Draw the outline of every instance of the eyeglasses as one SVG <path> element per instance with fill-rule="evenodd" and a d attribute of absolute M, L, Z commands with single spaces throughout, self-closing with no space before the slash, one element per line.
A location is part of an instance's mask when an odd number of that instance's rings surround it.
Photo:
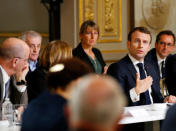
<path fill-rule="evenodd" d="M 21 59 L 25 61 L 26 62 L 28 62 L 28 59 L 27 59 L 20 57 L 13 57 L 16 58 Z"/>
<path fill-rule="evenodd" d="M 28 43 L 29 47 L 32 49 L 40 49 L 41 45 L 41 44 L 36 45 Z"/>
<path fill-rule="evenodd" d="M 160 45 L 169 47 L 173 47 L 175 45 L 171 43 L 159 42 Z"/>

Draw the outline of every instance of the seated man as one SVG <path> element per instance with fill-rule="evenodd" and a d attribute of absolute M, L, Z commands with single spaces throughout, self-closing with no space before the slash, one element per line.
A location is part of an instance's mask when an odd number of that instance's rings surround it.
<path fill-rule="evenodd" d="M 28 64 L 29 48 L 27 44 L 23 41 L 19 39 L 15 38 L 9 38 L 5 40 L 0 47 L 0 105 L 4 100 L 5 98 L 9 97 L 11 102 L 14 104 L 27 104 L 27 95 L 25 82 L 25 78 L 26 74 L 28 71 Z"/>
<path fill-rule="evenodd" d="M 32 85 L 31 87 L 31 76 L 30 76 L 32 72 L 34 72 L 38 67 L 39 69 L 39 55 L 42 42 L 42 37 L 38 32 L 31 30 L 27 31 L 26 31 L 21 34 L 19 38 L 26 42 L 30 48 L 28 49 L 30 49 L 28 61 L 29 65 L 29 70 L 26 76 L 25 77 L 27 82 L 28 88 L 27 86 L 28 98 L 28 102 L 29 102 L 38 95 L 41 90 L 38 90 L 41 88 L 36 88 L 34 91 L 34 89 L 37 85 L 33 87 Z"/>
<path fill-rule="evenodd" d="M 166 65 L 168 61 L 171 56 L 171 52 L 172 54 L 175 48 L 175 36 L 173 32 L 169 30 L 165 30 L 160 32 L 159 32 L 156 38 L 155 47 L 156 48 L 151 49 L 146 56 L 145 59 L 147 61 L 153 65 L 158 76 L 160 80 L 161 86 L 160 84 L 161 90 L 161 92 L 164 97 L 166 97 L 170 94 L 169 93 L 164 83 L 164 82 L 166 75 Z"/>
<path fill-rule="evenodd" d="M 146 63 L 144 62 L 144 58 L 148 51 L 149 51 L 152 37 L 151 34 L 147 28 L 143 27 L 137 27 L 130 31 L 128 35 L 127 47 L 129 51 L 129 54 L 127 55 L 118 62 L 114 63 L 110 66 L 108 70 L 108 74 L 114 77 L 121 85 L 127 97 L 128 97 L 129 105 L 130 106 L 145 105 L 153 103 L 159 103 L 163 102 L 163 98 L 160 92 L 160 89 L 159 80 L 155 71 L 153 67 L 150 63 Z M 136 78 L 141 78 L 139 79 Z"/>
<path fill-rule="evenodd" d="M 23 40 L 28 44 L 30 48 L 29 59 L 28 58 L 29 66 L 29 70 L 28 74 L 34 71 L 38 66 L 38 61 L 39 63 L 38 59 L 40 51 L 42 41 L 42 37 L 38 32 L 30 30 L 30 31 L 23 32 L 20 37 Z"/>
<path fill-rule="evenodd" d="M 150 50 L 150 46 L 152 38 L 150 31 L 147 28 L 143 27 L 137 27 L 130 31 L 128 35 L 127 47 L 129 51 L 129 54 L 128 54 L 123 58 L 119 61 L 110 65 L 108 69 L 107 73 L 115 78 L 121 85 L 127 97 L 129 102 L 129 106 L 147 105 L 149 104 L 156 103 L 160 103 L 164 102 L 164 99 L 160 91 L 160 87 L 159 82 L 160 80 L 152 64 L 147 62 L 148 61 L 144 61 L 144 58 L 149 50 Z M 165 101 L 170 102 L 174 102 L 170 100 L 176 97 L 170 96 L 165 99 Z"/>
<path fill-rule="evenodd" d="M 119 127 L 118 122 L 120 121 L 123 110 L 123 108 L 126 104 L 126 100 L 121 88 L 116 82 L 115 80 L 110 77 L 93 75 L 89 75 L 79 80 L 72 93 L 70 101 L 68 105 L 68 111 L 70 115 L 69 117 L 71 130 L 76 131 L 115 131 L 119 130 Z"/>

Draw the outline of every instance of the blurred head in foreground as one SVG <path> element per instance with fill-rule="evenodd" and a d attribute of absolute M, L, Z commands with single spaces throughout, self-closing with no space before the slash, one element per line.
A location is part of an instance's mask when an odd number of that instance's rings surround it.
<path fill-rule="evenodd" d="M 112 131 L 117 130 L 118 124 L 117 124 L 121 118 L 121 115 L 123 111 L 123 108 L 126 104 L 126 99 L 121 89 L 120 85 L 118 85 L 114 79 L 108 76 L 89 75 L 84 77 L 76 84 L 76 86 L 73 91 L 71 97 L 68 107 L 68 109 L 70 117 L 70 125 L 71 129 L 75 130 L 79 130 L 81 129 L 89 131 L 89 130 L 94 131 L 94 130 L 99 131 Z"/>

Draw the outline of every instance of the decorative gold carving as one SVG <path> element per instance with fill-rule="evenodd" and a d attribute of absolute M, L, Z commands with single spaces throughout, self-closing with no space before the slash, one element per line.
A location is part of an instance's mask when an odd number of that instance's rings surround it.
<path fill-rule="evenodd" d="M 114 4 L 112 0 L 105 0 L 105 27 L 104 25 L 105 31 L 110 32 L 114 31 L 113 30 L 113 23 L 114 9 L 113 11 Z"/>
<path fill-rule="evenodd" d="M 125 50 L 103 50 L 101 51 L 103 55 L 105 53 L 111 53 L 109 54 L 114 53 L 128 53 L 128 50 L 124 49 Z"/>
<path fill-rule="evenodd" d="M 102 43 L 107 42 L 121 42 L 122 38 L 121 25 L 121 0 L 79 0 L 80 8 L 80 26 L 83 22 L 84 21 L 90 19 L 95 21 L 98 24 L 100 28 L 100 33 L 98 42 Z"/>
<path fill-rule="evenodd" d="M 94 4 L 95 0 L 85 0 L 85 20 L 93 20 L 94 18 L 94 6 L 93 6 L 95 3 Z"/>
<path fill-rule="evenodd" d="M 0 37 L 19 37 L 21 33 L 0 33 Z M 46 33 L 40 33 L 42 37 L 44 37 L 48 38 L 50 36 Z"/>
<path fill-rule="evenodd" d="M 96 16 L 95 17 L 96 13 L 96 0 L 79 0 L 80 2 L 80 12 L 79 10 L 80 14 L 80 27 L 81 25 L 83 22 L 83 21 L 88 20 L 95 20 Z"/>

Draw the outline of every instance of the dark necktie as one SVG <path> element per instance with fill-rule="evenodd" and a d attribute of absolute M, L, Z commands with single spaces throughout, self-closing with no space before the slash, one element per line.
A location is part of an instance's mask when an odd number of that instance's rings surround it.
<path fill-rule="evenodd" d="M 8 91 L 9 93 L 8 89 L 9 91 L 10 79 L 6 82 L 5 87 L 5 94 L 4 98 L 7 98 L 8 96 Z"/>
<path fill-rule="evenodd" d="M 162 60 L 161 67 L 162 78 L 165 78 L 166 76 L 165 66 L 165 62 L 163 61 Z"/>
<path fill-rule="evenodd" d="M 146 105 L 151 104 L 150 96 L 149 95 L 149 91 L 148 90 L 146 91 L 145 92 L 140 94 L 140 101 L 141 105 Z M 145 78 L 146 78 L 146 76 L 143 68 L 143 64 L 142 63 L 138 63 L 137 65 L 139 69 L 140 74 L 140 78 L 141 80 Z"/>

